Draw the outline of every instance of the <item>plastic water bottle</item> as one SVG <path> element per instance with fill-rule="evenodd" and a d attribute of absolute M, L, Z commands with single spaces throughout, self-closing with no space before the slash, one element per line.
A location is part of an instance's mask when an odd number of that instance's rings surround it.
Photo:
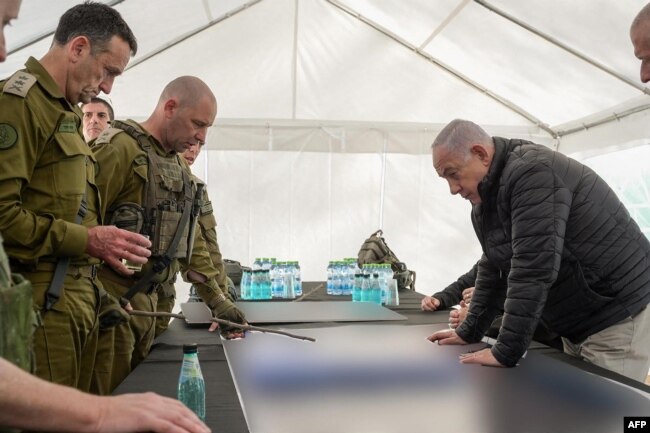
<path fill-rule="evenodd" d="M 381 289 L 380 285 L 379 274 L 375 272 L 371 281 L 370 288 L 370 297 L 369 301 L 377 304 L 381 305 Z"/>
<path fill-rule="evenodd" d="M 342 281 L 342 267 L 340 261 L 334 262 L 333 277 L 332 290 L 332 294 L 337 296 L 342 294 L 342 285 L 344 284 Z"/>
<path fill-rule="evenodd" d="M 353 290 L 354 286 L 354 281 L 356 264 L 356 260 L 353 258 L 348 258 L 347 260 L 348 274 L 348 281 L 346 295 L 352 295 Z"/>
<path fill-rule="evenodd" d="M 247 270 L 243 270 L 241 279 L 240 284 L 240 295 L 243 300 L 251 299 L 251 271 Z"/>
<path fill-rule="evenodd" d="M 294 261 L 293 263 L 294 283 L 295 281 L 294 288 L 296 297 L 297 296 L 301 296 L 303 292 L 302 290 L 302 286 L 301 271 L 298 261 Z"/>
<path fill-rule="evenodd" d="M 339 295 L 345 295 L 348 288 L 348 269 L 346 260 L 342 260 L 338 262 L 338 270 L 340 278 L 340 290 Z"/>
<path fill-rule="evenodd" d="M 352 284 L 350 264 L 347 258 L 341 261 L 341 295 L 350 295 L 352 290 Z"/>
<path fill-rule="evenodd" d="M 370 275 L 368 274 L 364 274 L 363 277 L 361 285 L 361 291 L 360 289 L 361 295 L 361 302 L 370 302 Z"/>
<path fill-rule="evenodd" d="M 284 283 L 284 278 L 283 274 L 284 270 L 284 266 L 282 262 L 277 262 L 272 269 L 271 277 L 272 295 L 273 298 L 283 298 L 285 290 Z"/>
<path fill-rule="evenodd" d="M 252 272 L 251 279 L 251 299 L 255 300 L 262 299 L 262 293 L 263 287 L 262 289 L 261 273 L 261 269 L 257 269 Z"/>
<path fill-rule="evenodd" d="M 284 290 L 285 298 L 289 299 L 293 299 L 296 297 L 295 290 L 295 279 L 293 273 L 291 262 L 285 262 L 285 265 L 283 274 L 283 278 Z"/>
<path fill-rule="evenodd" d="M 253 272 L 255 270 L 261 269 L 261 258 L 255 258 L 254 262 L 253 263 L 252 268 Z"/>
<path fill-rule="evenodd" d="M 381 304 L 386 305 L 390 296 L 389 282 L 393 275 L 392 269 L 390 264 L 380 264 L 380 277 L 381 299 Z"/>
<path fill-rule="evenodd" d="M 333 275 L 334 269 L 333 262 L 329 260 L 329 263 L 327 267 L 327 278 L 326 291 L 328 295 L 333 295 Z"/>
<path fill-rule="evenodd" d="M 364 275 L 359 272 L 357 272 L 354 277 L 354 282 L 353 286 L 352 299 L 353 302 L 360 302 L 361 300 L 361 288 L 362 284 L 363 276 Z"/>
<path fill-rule="evenodd" d="M 349 262 L 350 270 L 350 286 L 351 290 L 350 294 L 353 294 L 354 287 L 355 281 L 355 277 L 357 273 L 361 273 L 357 262 L 357 259 L 353 258 L 349 258 L 350 264 Z"/>
<path fill-rule="evenodd" d="M 205 385 L 200 366 L 198 356 L 197 344 L 183 345 L 183 359 L 178 384 L 177 398 L 197 415 L 201 420 L 205 421 Z"/>
<path fill-rule="evenodd" d="M 261 271 L 262 277 L 262 298 L 260 299 L 272 299 L 272 286 L 270 277 L 270 273 L 269 269 L 266 269 Z"/>

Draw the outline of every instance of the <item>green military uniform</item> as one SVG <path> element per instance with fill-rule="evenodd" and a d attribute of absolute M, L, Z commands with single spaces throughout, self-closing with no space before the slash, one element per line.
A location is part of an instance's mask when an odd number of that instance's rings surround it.
<path fill-rule="evenodd" d="M 166 281 L 161 284 L 158 291 L 158 297 L 156 311 L 161 312 L 166 312 L 171 313 L 175 305 L 176 294 L 175 285 L 176 277 L 172 280 Z M 157 317 L 155 321 L 154 340 L 168 328 L 171 318 L 167 317 Z"/>
<path fill-rule="evenodd" d="M 217 223 L 214 214 L 212 205 L 205 187 L 201 190 L 200 205 L 200 212 L 198 220 L 199 228 L 204 239 L 213 264 L 218 272 L 216 279 L 217 284 L 223 293 L 228 294 L 227 279 L 227 275 L 218 243 L 216 229 Z M 167 282 L 162 284 L 158 294 L 158 298 L 157 311 L 168 312 L 172 312 L 175 303 L 176 293 L 174 284 L 175 278 L 174 281 Z M 160 317 L 156 319 L 156 326 L 155 335 L 156 337 L 166 330 L 170 321 L 169 318 Z M 193 181 L 197 184 L 203 184 L 203 181 L 192 174 Z"/>
<path fill-rule="evenodd" d="M 31 351 L 32 336 L 34 321 L 31 284 L 20 275 L 11 273 L 9 266 L 9 261 L 2 245 L 4 241 L 0 235 L 0 356 L 27 371 L 31 370 L 33 361 Z"/>
<path fill-rule="evenodd" d="M 181 211 L 179 207 L 184 201 L 190 188 L 192 201 L 197 187 L 191 183 L 189 169 L 177 153 L 167 153 L 160 143 L 137 123 L 130 120 L 119 126 L 138 135 L 138 140 L 119 128 L 108 128 L 96 140 L 93 146 L 98 164 L 97 182 L 102 196 L 102 213 L 110 224 L 150 236 L 152 243 L 152 257 L 146 266 L 151 266 L 175 233 Z M 153 318 L 133 317 L 130 322 L 118 326 L 112 330 L 101 333 L 96 367 L 93 379 L 95 392 L 111 392 L 148 353 L 154 337 L 155 327 Z M 233 313 L 237 308 L 225 298 L 215 281 L 219 271 L 213 266 L 202 235 L 197 230 L 190 255 L 190 228 L 186 227 L 187 233 L 180 244 L 170 267 L 159 275 L 148 291 L 136 294 L 130 301 L 135 310 L 156 311 L 159 284 L 171 280 L 181 267 L 192 269 L 208 278 L 205 284 L 196 284 L 201 298 L 212 308 L 221 312 L 223 318 L 233 320 L 244 317 Z M 139 277 L 125 278 L 102 268 L 101 279 L 107 291 L 119 297 L 123 296 Z"/>
<path fill-rule="evenodd" d="M 0 236 L 0 357 L 8 360 L 14 364 L 28 371 L 31 367 L 31 340 L 33 319 L 32 295 L 30 283 L 17 274 L 11 274 L 8 258 L 4 250 L 2 236 Z M 0 433 L 15 433 L 19 430 L 0 427 Z"/>
<path fill-rule="evenodd" d="M 88 390 L 97 339 L 97 290 L 94 267 L 100 261 L 85 254 L 89 228 L 99 224 L 99 196 L 94 181 L 94 157 L 81 135 L 81 111 L 67 100 L 51 76 L 35 58 L 29 58 L 25 70 L 16 73 L 6 81 L 0 83 L 0 231 L 5 239 L 5 248 L 13 270 L 32 282 L 34 308 L 43 310 L 46 294 L 59 258 L 68 256 L 71 260 L 63 284 L 61 297 L 51 310 L 43 314 L 43 323 L 34 334 L 35 374 L 47 380 Z M 75 220 L 84 196 L 89 208 L 81 224 L 76 224 Z"/>

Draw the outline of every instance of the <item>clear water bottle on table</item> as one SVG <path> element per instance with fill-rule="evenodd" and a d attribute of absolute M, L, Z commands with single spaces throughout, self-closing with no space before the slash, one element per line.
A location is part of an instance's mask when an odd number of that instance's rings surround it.
<path fill-rule="evenodd" d="M 199 362 L 197 344 L 188 344 L 183 346 L 183 360 L 178 383 L 178 399 L 196 414 L 201 420 L 205 421 L 205 385 Z"/>

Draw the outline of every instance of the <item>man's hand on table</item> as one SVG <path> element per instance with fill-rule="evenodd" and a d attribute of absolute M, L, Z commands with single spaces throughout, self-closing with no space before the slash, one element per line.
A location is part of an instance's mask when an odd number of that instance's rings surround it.
<path fill-rule="evenodd" d="M 464 364 L 476 364 L 499 367 L 504 367 L 494 357 L 490 348 L 486 348 L 475 352 L 462 353 L 459 357 L 460 362 Z M 435 332 L 430 336 L 426 338 L 432 342 L 438 342 L 439 345 L 464 345 L 469 344 L 456 334 L 455 330 L 449 329 Z"/>
<path fill-rule="evenodd" d="M 440 304 L 440 301 L 436 298 L 430 296 L 426 296 L 422 299 L 421 304 L 421 309 L 424 311 L 435 311 L 439 308 Z"/>

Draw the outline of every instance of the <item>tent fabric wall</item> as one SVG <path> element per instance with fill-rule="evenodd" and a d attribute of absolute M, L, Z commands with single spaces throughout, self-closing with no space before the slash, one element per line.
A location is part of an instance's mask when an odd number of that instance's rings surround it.
<path fill-rule="evenodd" d="M 469 220 L 470 204 L 450 195 L 446 182 L 438 177 L 432 167 L 430 145 L 434 135 L 429 131 L 390 133 L 374 129 L 350 134 L 332 127 L 305 131 L 277 128 L 264 134 L 248 135 L 248 129 L 217 128 L 222 133 L 209 136 L 210 148 L 203 152 L 193 167 L 194 173 L 206 180 L 217 218 L 220 244 L 225 256 L 251 265 L 255 257 L 271 257 L 300 260 L 304 280 L 323 280 L 328 260 L 355 257 L 363 240 L 378 228 L 382 228 L 389 244 L 400 258 L 418 273 L 417 289 L 429 294 L 441 289 L 470 268 L 480 255 L 480 249 Z M 403 152 L 404 140 L 420 143 L 416 152 Z M 246 142 L 245 147 L 256 150 L 231 150 L 233 142 Z"/>
<path fill-rule="evenodd" d="M 638 60 L 634 58 L 628 34 L 630 22 L 647 0 L 434 0 L 184 0 L 104 0 L 121 12 L 139 39 L 140 49 L 123 75 L 117 79 L 111 93 L 118 118 L 144 119 L 152 110 L 164 85 L 175 77 L 188 74 L 199 76 L 213 88 L 219 103 L 218 119 L 210 130 L 204 156 L 193 169 L 208 182 L 219 220 L 219 233 L 226 256 L 249 263 L 258 255 L 300 260 L 307 279 L 322 279 L 327 260 L 354 255 L 365 236 L 382 226 L 392 247 L 418 274 L 418 289 L 428 293 L 441 288 L 472 265 L 480 251 L 469 222 L 469 204 L 450 195 L 445 184 L 432 172 L 429 145 L 441 127 L 454 118 L 468 118 L 484 126 L 490 134 L 529 139 L 574 155 L 588 155 L 647 143 L 650 91 L 638 81 Z M 9 59 L 0 66 L 0 77 L 10 76 L 30 55 L 39 58 L 47 51 L 59 15 L 79 0 L 24 0 L 20 18 L 7 32 Z"/>

